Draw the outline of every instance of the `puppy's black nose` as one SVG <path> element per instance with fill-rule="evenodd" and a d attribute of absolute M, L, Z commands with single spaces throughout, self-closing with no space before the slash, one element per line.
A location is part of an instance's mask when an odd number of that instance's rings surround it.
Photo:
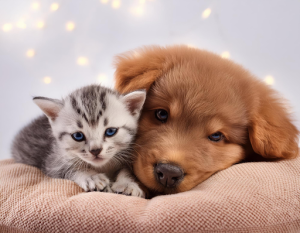
<path fill-rule="evenodd" d="M 159 163 L 154 167 L 154 171 L 157 181 L 166 187 L 171 188 L 173 188 L 177 186 L 182 180 L 184 176 L 183 170 L 179 167 L 175 165 L 163 163 Z"/>
<path fill-rule="evenodd" d="M 98 156 L 102 150 L 102 148 L 98 148 L 100 149 L 96 149 L 90 150 L 90 153 L 94 155 L 94 156 Z"/>

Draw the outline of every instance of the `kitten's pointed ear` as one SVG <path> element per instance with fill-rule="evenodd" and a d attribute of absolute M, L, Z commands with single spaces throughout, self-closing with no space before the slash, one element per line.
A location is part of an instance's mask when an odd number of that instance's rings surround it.
<path fill-rule="evenodd" d="M 139 117 L 140 113 L 141 110 L 144 104 L 146 97 L 146 90 L 138 90 L 129 93 L 123 96 L 122 98 L 127 107 L 133 116 Z"/>
<path fill-rule="evenodd" d="M 42 97 L 34 97 L 33 100 L 45 114 L 49 119 L 54 120 L 58 115 L 58 114 L 63 107 L 63 103 L 61 100 L 53 99 Z"/>

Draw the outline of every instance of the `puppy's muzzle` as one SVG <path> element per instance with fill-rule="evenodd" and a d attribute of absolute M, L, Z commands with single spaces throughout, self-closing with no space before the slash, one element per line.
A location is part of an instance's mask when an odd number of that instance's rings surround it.
<path fill-rule="evenodd" d="M 174 188 L 182 181 L 184 177 L 184 173 L 182 169 L 179 167 L 178 166 L 166 163 L 158 163 L 158 164 L 154 166 L 154 174 L 158 182 L 164 186 L 168 188 Z"/>

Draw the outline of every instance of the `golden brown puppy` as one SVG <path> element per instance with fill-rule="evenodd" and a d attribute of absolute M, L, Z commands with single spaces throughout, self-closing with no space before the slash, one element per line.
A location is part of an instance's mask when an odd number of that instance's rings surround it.
<path fill-rule="evenodd" d="M 298 153 L 298 130 L 292 123 L 285 107 L 276 96 L 276 92 L 260 81 L 239 65 L 209 52 L 184 46 L 174 46 L 170 47 L 148 47 L 118 56 L 116 62 L 116 87 L 118 91 L 124 93 L 139 89 L 147 89 L 147 97 L 141 117 L 135 146 L 136 158 L 134 165 L 134 172 L 141 182 L 151 190 L 163 194 L 175 193 L 189 190 L 209 177 L 216 172 L 242 161 L 277 159 L 287 159 L 296 157 Z"/>

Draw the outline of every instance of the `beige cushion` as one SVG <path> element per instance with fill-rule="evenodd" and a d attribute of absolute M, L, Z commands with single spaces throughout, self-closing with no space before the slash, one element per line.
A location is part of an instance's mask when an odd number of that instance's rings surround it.
<path fill-rule="evenodd" d="M 235 165 L 214 175 L 193 190 L 175 195 L 159 196 L 150 200 L 113 194 L 96 192 L 85 193 L 76 184 L 71 181 L 59 179 L 52 179 L 42 174 L 37 168 L 15 163 L 11 160 L 0 161 L 0 232 L 123 232 L 259 232 L 300 232 L 300 158 L 291 161 L 250 163 Z"/>

